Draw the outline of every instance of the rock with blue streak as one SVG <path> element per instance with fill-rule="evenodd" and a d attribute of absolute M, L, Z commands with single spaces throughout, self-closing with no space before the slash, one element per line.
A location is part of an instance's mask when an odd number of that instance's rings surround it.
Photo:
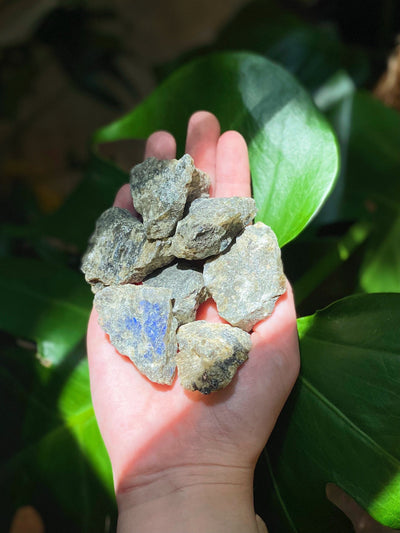
<path fill-rule="evenodd" d="M 110 341 L 120 354 L 129 357 L 141 373 L 154 382 L 164 384 L 171 384 L 175 375 L 177 347 L 176 331 L 178 324 L 172 312 L 171 291 L 165 288 L 153 287 L 146 287 L 142 285 L 120 285 L 112 287 L 106 287 L 95 295 L 94 304 L 99 316 L 99 323 L 102 328 L 110 337 Z"/>
<path fill-rule="evenodd" d="M 254 324 L 270 315 L 278 298 L 287 289 L 278 243 L 273 231 L 262 223 L 250 225 L 257 211 L 253 198 L 208 198 L 210 178 L 195 167 L 190 155 L 186 154 L 179 160 L 161 160 L 150 158 L 132 169 L 130 177 L 131 191 L 135 208 L 142 216 L 143 222 L 126 210 L 115 207 L 106 210 L 99 218 L 82 261 L 82 269 L 95 294 L 94 302 L 100 324 L 119 353 L 130 358 L 140 372 L 155 383 L 172 384 L 177 367 L 181 384 L 186 389 L 207 394 L 225 387 L 231 382 L 239 366 L 247 359 L 251 344 L 250 332 Z M 212 324 L 195 320 L 198 306 L 210 296 L 215 300 L 219 314 L 230 324 Z"/>

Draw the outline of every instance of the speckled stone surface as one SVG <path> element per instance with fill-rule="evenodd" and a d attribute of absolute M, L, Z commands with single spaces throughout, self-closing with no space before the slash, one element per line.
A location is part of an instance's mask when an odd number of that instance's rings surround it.
<path fill-rule="evenodd" d="M 178 375 L 180 382 L 185 389 L 207 394 L 225 387 L 231 382 L 238 368 L 248 357 L 248 353 L 251 348 L 251 338 L 249 334 L 239 329 L 226 324 L 210 323 L 203 321 L 196 321 L 180 327 L 177 334 L 179 350 L 176 359 L 178 370 Z"/>
<path fill-rule="evenodd" d="M 257 212 L 253 198 L 232 197 L 230 198 L 202 198 L 194 200 L 191 205 L 187 216 L 178 223 L 172 242 L 171 252 L 177 257 L 190 260 L 206 258 L 220 253 L 230 245 L 234 237 L 244 229 L 252 220 Z"/>
<path fill-rule="evenodd" d="M 132 169 L 130 175 L 130 183 L 134 207 L 142 216 L 145 231 L 148 239 L 160 239 L 165 238 L 173 234 L 177 223 L 182 217 L 187 202 L 199 197 L 207 196 L 210 185 L 210 180 L 206 174 L 195 168 L 193 160 L 189 154 L 185 154 L 181 159 L 161 160 L 154 158 L 149 158 Z"/>
<path fill-rule="evenodd" d="M 154 272 L 150 277 L 145 279 L 143 283 L 146 286 L 163 287 L 168 288 L 172 291 L 173 309 L 174 315 L 178 321 L 179 325 L 194 321 L 196 317 L 196 312 L 200 304 L 208 298 L 208 292 L 205 287 L 202 272 L 198 269 L 192 268 L 190 262 L 180 261 L 161 270 Z"/>
<path fill-rule="evenodd" d="M 190 155 L 186 154 L 180 160 L 159 160 L 151 157 L 131 170 L 130 185 L 135 208 L 142 215 L 143 223 L 125 210 L 114 206 L 100 215 L 82 262 L 82 269 L 95 294 L 94 303 L 99 316 L 99 322 L 117 350 L 131 359 L 138 369 L 152 381 L 164 384 L 172 384 L 177 364 L 181 384 L 186 389 L 207 394 L 225 387 L 230 383 L 240 365 L 247 359 L 251 344 L 249 332 L 255 324 L 272 313 L 277 298 L 287 290 L 276 236 L 269 227 L 262 223 L 250 225 L 256 213 L 255 201 L 250 197 L 208 198 L 210 182 L 208 176 L 196 168 Z M 195 320 L 198 306 L 210 296 L 215 300 L 219 314 L 230 324 L 218 324 Z M 131 285 L 143 281 L 142 285 Z"/>
<path fill-rule="evenodd" d="M 121 354 L 129 357 L 141 373 L 148 377 L 151 381 L 163 384 L 171 384 L 175 373 L 176 363 L 177 342 L 176 337 L 177 322 L 172 313 L 171 293 L 169 289 L 130 285 L 121 285 L 113 287 L 106 287 L 95 295 L 94 304 L 99 316 L 99 323 L 102 328 L 110 337 L 110 342 Z"/>
<path fill-rule="evenodd" d="M 97 221 L 95 230 L 90 238 L 88 248 L 82 260 L 81 268 L 85 275 L 86 281 L 91 284 L 94 293 L 106 286 L 122 284 L 132 282 L 139 282 L 147 275 L 156 269 L 170 263 L 173 259 L 170 249 L 171 242 L 169 239 L 151 242 L 147 241 L 142 223 L 130 214 L 127 210 L 116 207 L 112 207 L 104 212 Z"/>
<path fill-rule="evenodd" d="M 231 324 L 249 332 L 255 324 L 272 314 L 277 298 L 286 291 L 286 281 L 283 271 L 280 249 L 275 235 L 271 229 L 260 221 L 254 225 L 247 227 L 228 251 L 220 256 L 210 260 L 204 265 L 204 278 L 206 285 L 217 305 L 219 314 Z"/>

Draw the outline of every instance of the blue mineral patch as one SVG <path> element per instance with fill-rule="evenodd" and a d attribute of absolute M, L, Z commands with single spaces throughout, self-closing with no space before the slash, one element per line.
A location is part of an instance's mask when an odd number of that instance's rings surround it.
<path fill-rule="evenodd" d="M 151 362 L 153 361 L 153 353 L 149 350 L 148 350 L 143 354 L 143 358 Z"/>
<path fill-rule="evenodd" d="M 165 352 L 164 336 L 167 330 L 168 314 L 163 311 L 159 303 L 152 303 L 146 300 L 141 300 L 139 304 L 143 311 L 143 315 L 144 319 L 143 324 L 143 330 L 155 353 L 159 356 L 163 356 Z"/>
<path fill-rule="evenodd" d="M 125 328 L 132 332 L 133 335 L 138 336 L 140 335 L 142 329 L 142 325 L 141 324 L 137 318 L 132 316 L 129 316 L 125 317 Z"/>
<path fill-rule="evenodd" d="M 110 337 L 110 341 L 121 354 L 129 357 L 143 374 L 153 381 L 161 383 L 171 383 L 175 369 L 174 358 L 176 347 L 173 328 L 175 327 L 169 296 L 169 292 L 164 289 L 147 289 L 126 285 L 116 287 L 107 287 L 95 295 L 95 304 L 99 314 L 99 322 Z"/>

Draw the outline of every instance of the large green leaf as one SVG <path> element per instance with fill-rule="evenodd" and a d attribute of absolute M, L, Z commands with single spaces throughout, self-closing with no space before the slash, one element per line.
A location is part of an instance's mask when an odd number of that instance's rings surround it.
<path fill-rule="evenodd" d="M 84 281 L 83 276 L 69 269 L 32 259 L 12 258 L 0 258 L 0 284 L 2 292 L 0 319 L 0 329 L 21 338 L 36 341 L 38 354 L 46 364 L 58 364 L 63 358 L 81 339 L 85 334 L 92 297 L 91 293 Z"/>
<path fill-rule="evenodd" d="M 360 275 L 360 285 L 363 290 L 367 292 L 400 292 L 400 211 L 386 208 L 382 214 L 378 219 L 380 223 L 376 227 L 366 252 L 365 258 L 361 266 Z"/>
<path fill-rule="evenodd" d="M 350 523 L 346 525 L 340 512 L 326 500 L 324 487 L 327 482 L 334 482 L 356 499 L 374 518 L 386 525 L 395 528 L 400 528 L 400 342 L 400 294 L 373 294 L 349 297 L 334 304 L 312 316 L 298 319 L 302 364 L 301 373 L 296 387 L 275 429 L 267 448 L 270 471 L 270 491 L 263 494 L 263 505 L 270 532 L 324 533 L 352 531 Z"/>
<path fill-rule="evenodd" d="M 20 349 L 2 348 L 0 372 L 0 399 L 5 415 L 2 419 L 8 437 L 2 440 L 2 451 L 0 465 L 0 489 L 2 496 L 1 530 L 6 532 L 12 515 L 19 506 L 28 503 L 38 509 L 49 531 L 91 533 L 108 530 L 107 524 L 115 521 L 116 509 L 110 464 L 98 429 L 91 402 L 87 362 L 83 342 L 64 359 L 63 364 L 50 368 L 43 367 L 32 352 Z"/>
<path fill-rule="evenodd" d="M 221 53 L 200 58 L 184 66 L 172 75 L 139 106 L 123 118 L 99 130 L 93 138 L 96 143 L 132 138 L 144 138 L 157 129 L 170 130 L 177 138 L 179 150 L 183 150 L 187 121 L 190 115 L 197 109 L 206 109 L 216 114 L 222 126 L 222 130 L 235 129 L 241 132 L 248 143 L 254 196 L 258 207 L 258 218 L 271 226 L 276 233 L 281 247 L 299 234 L 320 207 L 332 188 L 338 169 L 338 151 L 335 138 L 329 125 L 316 108 L 308 95 L 290 74 L 277 65 L 258 55 L 246 53 Z"/>
<path fill-rule="evenodd" d="M 400 182 L 397 178 L 400 172 L 400 152 L 398 148 L 400 137 L 400 115 L 394 110 L 389 108 L 366 92 L 357 92 L 354 97 L 352 106 L 349 111 L 351 115 L 350 122 L 351 126 L 347 152 L 347 173 L 346 177 L 344 214 L 348 217 L 353 217 L 374 209 L 378 204 L 400 208 Z"/>

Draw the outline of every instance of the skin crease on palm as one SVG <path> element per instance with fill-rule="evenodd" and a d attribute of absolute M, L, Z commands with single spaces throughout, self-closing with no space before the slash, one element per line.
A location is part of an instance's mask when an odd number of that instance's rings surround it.
<path fill-rule="evenodd" d="M 92 312 L 88 328 L 87 340 L 92 398 L 98 423 L 112 464 L 117 501 L 123 495 L 143 486 L 154 485 L 156 480 L 173 474 L 177 485 L 182 474 L 182 486 L 190 480 L 195 483 L 200 471 L 227 472 L 238 470 L 244 472 L 251 482 L 256 461 L 266 442 L 297 377 L 299 369 L 299 353 L 295 310 L 292 291 L 288 282 L 286 293 L 280 297 L 272 315 L 255 326 L 252 335 L 252 348 L 248 360 L 239 369 L 231 384 L 225 389 L 207 396 L 184 390 L 176 377 L 171 387 L 152 383 L 139 373 L 129 359 L 117 353 L 98 324 L 96 312 Z M 247 147 L 242 135 L 232 130 L 221 135 L 218 121 L 211 113 L 201 111 L 194 114 L 188 122 L 186 152 L 192 155 L 196 166 L 210 175 L 212 182 L 211 195 L 220 197 L 239 196 L 250 196 L 250 174 Z M 168 132 L 156 132 L 147 139 L 145 157 L 154 156 L 161 159 L 176 158 L 175 139 Z M 221 321 L 212 300 L 201 305 L 197 318 L 214 322 Z M 128 184 L 117 193 L 114 205 L 134 211 Z"/>

